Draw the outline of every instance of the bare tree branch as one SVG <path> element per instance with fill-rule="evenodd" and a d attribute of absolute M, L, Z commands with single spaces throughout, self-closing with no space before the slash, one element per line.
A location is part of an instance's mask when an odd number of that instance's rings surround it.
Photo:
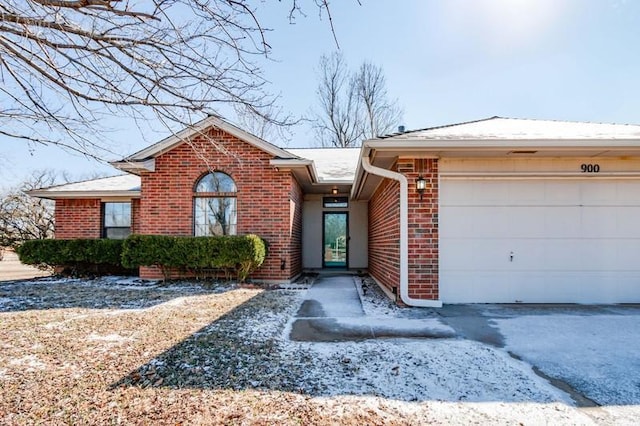
<path fill-rule="evenodd" d="M 345 147 L 359 146 L 362 139 L 371 138 L 390 132 L 400 123 L 402 112 L 396 100 L 389 100 L 385 79 L 381 68 L 365 61 L 355 73 L 350 73 L 341 54 L 336 52 L 329 56 L 323 55 L 319 61 L 320 81 L 317 91 L 319 107 L 313 113 L 313 120 L 318 139 L 322 146 Z"/>
<path fill-rule="evenodd" d="M 229 106 L 247 111 L 276 126 L 287 126 L 293 121 L 271 114 L 277 97 L 270 94 L 259 61 L 271 53 L 266 38 L 269 30 L 261 25 L 256 6 L 248 0 L 155 0 L 136 2 L 120 0 L 0 0 L 0 92 L 5 94 L 0 101 L 0 127 L 4 134 L 22 140 L 65 146 L 97 158 L 110 156 L 111 151 L 104 141 L 104 118 L 125 116 L 139 119 L 160 117 L 172 128 L 187 126 L 208 114 L 219 114 L 220 108 Z M 327 15 L 335 34 L 327 0 L 306 0 Z M 302 12 L 297 0 L 290 0 L 292 5 L 291 16 Z"/>
<path fill-rule="evenodd" d="M 381 67 L 375 65 L 369 62 L 364 62 L 360 67 L 355 77 L 354 83 L 358 94 L 358 99 L 362 102 L 363 106 L 364 119 L 361 125 L 363 126 L 362 133 L 365 138 L 372 138 L 392 132 L 400 124 L 402 117 L 402 110 L 399 108 L 397 100 L 390 100 L 386 88 L 386 81 Z"/>
<path fill-rule="evenodd" d="M 56 174 L 48 170 L 34 172 L 24 183 L 0 197 L 0 247 L 15 246 L 26 240 L 52 238 L 54 233 L 54 206 L 51 200 L 40 199 L 28 196 L 23 192 L 33 189 L 56 184 Z"/>

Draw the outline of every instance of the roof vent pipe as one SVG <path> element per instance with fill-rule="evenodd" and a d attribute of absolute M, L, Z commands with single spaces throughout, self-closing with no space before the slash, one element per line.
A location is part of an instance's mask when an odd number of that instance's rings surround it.
<path fill-rule="evenodd" d="M 398 133 L 404 133 L 405 131 L 405 127 L 404 125 L 400 125 L 399 127 L 398 125 Z"/>

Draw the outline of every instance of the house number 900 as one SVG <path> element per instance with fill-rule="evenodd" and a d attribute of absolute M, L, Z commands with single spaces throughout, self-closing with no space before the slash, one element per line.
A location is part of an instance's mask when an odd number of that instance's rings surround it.
<path fill-rule="evenodd" d="M 599 164 L 582 164 L 581 167 L 582 172 L 585 173 L 597 173 L 600 171 L 600 167 Z"/>

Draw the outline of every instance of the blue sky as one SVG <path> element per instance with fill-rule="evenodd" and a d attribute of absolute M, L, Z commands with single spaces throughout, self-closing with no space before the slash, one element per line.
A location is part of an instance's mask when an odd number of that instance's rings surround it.
<path fill-rule="evenodd" d="M 477 119 L 497 115 L 511 117 L 625 123 L 640 123 L 640 2 L 617 0 L 430 0 L 401 1 L 363 0 L 361 6 L 354 0 L 333 1 L 331 8 L 340 48 L 349 64 L 355 69 L 365 59 L 383 67 L 390 95 L 397 98 L 405 113 L 403 123 L 409 129 Z M 289 24 L 287 17 L 289 2 L 259 2 L 259 16 L 265 25 L 274 29 L 268 36 L 273 60 L 264 62 L 265 74 L 272 84 L 271 91 L 280 94 L 280 106 L 294 114 L 306 114 L 316 101 L 317 65 L 320 55 L 336 49 L 327 19 L 320 19 L 308 0 L 305 17 L 299 17 L 294 25 Z M 81 177 L 94 171 L 115 174 L 115 170 L 92 160 L 51 148 L 0 139 L 0 178 L 5 186 L 16 184 L 34 169 L 50 168 L 69 171 L 72 176 Z M 160 139 L 163 133 L 141 133 L 135 124 L 124 119 L 111 123 L 120 130 L 112 134 L 114 150 L 124 156 Z M 307 126 L 296 129 L 289 147 L 313 146 L 313 134 Z"/>

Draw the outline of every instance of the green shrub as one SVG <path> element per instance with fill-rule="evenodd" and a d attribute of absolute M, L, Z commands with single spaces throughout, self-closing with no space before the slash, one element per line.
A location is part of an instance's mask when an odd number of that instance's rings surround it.
<path fill-rule="evenodd" d="M 65 273 L 73 275 L 124 273 L 132 273 L 122 266 L 121 259 L 124 240 L 96 239 L 74 239 L 70 240 L 56 239 L 47 239 L 45 240 L 29 240 L 17 247 L 16 251 L 22 263 L 39 266 L 46 266 L 59 268 L 61 273 Z"/>
<path fill-rule="evenodd" d="M 159 267 L 162 271 L 165 279 L 170 278 L 172 271 L 187 272 L 193 273 L 197 276 L 203 276 L 208 274 L 212 271 L 225 273 L 227 277 L 234 273 L 239 281 L 244 282 L 249 274 L 262 265 L 266 256 L 266 244 L 261 238 L 255 235 L 234 236 L 196 237 L 151 235 L 132 235 L 125 240 L 122 256 L 122 262 L 125 267 L 132 268 L 142 266 L 152 266 Z"/>

